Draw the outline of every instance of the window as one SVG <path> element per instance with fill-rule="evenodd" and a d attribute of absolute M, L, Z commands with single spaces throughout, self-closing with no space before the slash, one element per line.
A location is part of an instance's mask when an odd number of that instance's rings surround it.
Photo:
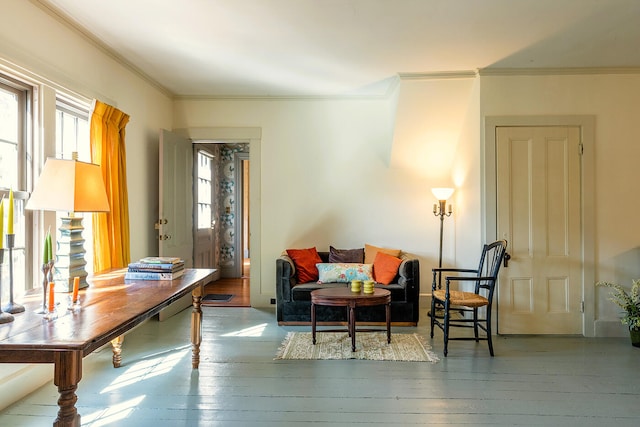
<path fill-rule="evenodd" d="M 62 158 L 71 159 L 74 152 L 78 153 L 77 159 L 86 162 L 91 162 L 90 146 L 89 141 L 89 107 L 75 102 L 58 97 L 56 105 L 56 158 Z"/>
<path fill-rule="evenodd" d="M 26 222 L 24 207 L 27 195 L 25 187 L 27 165 L 26 160 L 27 143 L 26 138 L 26 124 L 29 120 L 28 98 L 30 100 L 30 88 L 10 79 L 0 75 L 0 197 L 8 197 L 9 189 L 14 190 L 14 245 L 11 253 L 12 259 L 14 298 L 20 296 L 31 281 L 27 269 L 28 262 L 26 249 L 27 233 L 31 228 Z M 2 268 L 2 284 L 9 284 L 9 268 Z M 9 286 L 2 286 L 2 303 L 7 302 L 9 297 Z M 5 204 L 3 223 L 5 235 L 7 232 L 8 204 Z M 8 251 L 5 250 L 4 265 L 9 264 Z M 3 244 L 6 245 L 6 239 L 3 234 Z"/>
<path fill-rule="evenodd" d="M 212 224 L 212 165 L 213 157 L 209 154 L 201 150 L 198 150 L 197 159 L 198 164 L 197 175 L 197 203 L 198 207 L 197 218 L 197 224 L 198 230 L 211 228 Z"/>
<path fill-rule="evenodd" d="M 77 101 L 58 96 L 56 100 L 56 158 L 63 159 L 70 159 L 74 158 L 84 162 L 91 162 L 89 126 L 89 106 Z M 86 252 L 85 257 L 86 264 L 85 269 L 90 275 L 93 271 L 93 239 L 91 215 L 75 214 L 77 216 L 83 216 L 82 226 L 85 227 L 81 235 L 85 241 L 84 248 Z M 66 212 L 56 212 L 56 224 L 61 224 L 61 218 L 69 216 Z"/>

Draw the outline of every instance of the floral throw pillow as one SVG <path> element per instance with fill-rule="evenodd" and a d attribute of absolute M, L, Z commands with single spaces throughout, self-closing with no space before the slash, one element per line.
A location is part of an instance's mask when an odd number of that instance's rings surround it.
<path fill-rule="evenodd" d="M 373 272 L 373 264 L 345 263 L 318 263 L 316 265 L 319 275 L 318 283 L 328 283 L 337 282 L 348 283 L 354 280 L 373 280 L 372 270 Z"/>

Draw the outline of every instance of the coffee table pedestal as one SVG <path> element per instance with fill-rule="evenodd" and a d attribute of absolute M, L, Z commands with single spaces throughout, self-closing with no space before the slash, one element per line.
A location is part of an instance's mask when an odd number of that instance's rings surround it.
<path fill-rule="evenodd" d="M 311 312 L 312 334 L 312 341 L 315 346 L 316 342 L 316 305 L 346 307 L 347 309 L 348 331 L 352 344 L 352 351 L 356 350 L 356 307 L 385 305 L 387 343 L 391 343 L 390 316 L 390 308 L 391 300 L 390 291 L 384 289 L 374 288 L 374 292 L 370 294 L 362 292 L 353 292 L 347 287 L 343 288 L 328 288 L 315 290 L 311 292 Z M 360 330 L 360 332 L 378 331 L 369 329 L 365 330 Z M 324 330 L 327 332 L 337 330 Z"/>

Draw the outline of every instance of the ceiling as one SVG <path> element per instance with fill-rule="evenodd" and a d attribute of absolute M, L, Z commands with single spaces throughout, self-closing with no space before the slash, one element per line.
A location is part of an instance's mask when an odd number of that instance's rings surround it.
<path fill-rule="evenodd" d="M 384 96 L 399 75 L 425 75 L 445 73 L 466 73 L 480 69 L 591 68 L 640 68 L 640 1 L 636 0 L 182 0 L 34 0 L 104 46 L 130 66 L 175 96 L 260 97 Z"/>

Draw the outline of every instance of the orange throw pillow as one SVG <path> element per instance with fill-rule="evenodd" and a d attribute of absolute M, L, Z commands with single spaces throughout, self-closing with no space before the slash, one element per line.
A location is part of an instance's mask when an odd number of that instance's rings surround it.
<path fill-rule="evenodd" d="M 306 283 L 318 281 L 319 275 L 316 265 L 318 263 L 323 263 L 315 247 L 312 248 L 304 249 L 287 249 L 287 255 L 293 260 L 296 270 L 296 274 L 298 283 Z"/>
<path fill-rule="evenodd" d="M 378 252 L 373 263 L 373 273 L 375 281 L 384 285 L 387 285 L 391 283 L 398 273 L 398 270 L 401 263 L 401 259 L 383 252 Z"/>
<path fill-rule="evenodd" d="M 364 263 L 368 264 L 372 264 L 378 252 L 382 252 L 395 257 L 400 257 L 401 249 L 393 249 L 377 247 L 369 244 L 365 244 L 365 258 Z"/>

